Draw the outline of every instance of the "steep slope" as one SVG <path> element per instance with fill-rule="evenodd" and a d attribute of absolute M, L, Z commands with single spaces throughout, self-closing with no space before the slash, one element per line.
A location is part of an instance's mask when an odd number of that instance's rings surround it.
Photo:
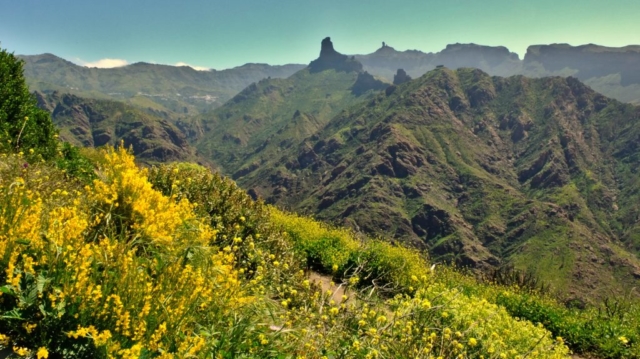
<path fill-rule="evenodd" d="M 103 98 L 126 101 L 139 107 L 155 111 L 166 116 L 178 117 L 202 112 L 219 106 L 253 82 L 269 77 L 284 78 L 289 76 L 305 66 L 296 64 L 273 66 L 262 64 L 249 64 L 226 70 L 197 71 L 187 66 L 180 67 L 145 63 L 137 63 L 119 68 L 103 69 L 82 67 L 50 54 L 29 56 L 20 56 L 25 62 L 25 76 L 32 91 L 51 92 L 55 90 L 79 95 L 84 97 Z"/>
<path fill-rule="evenodd" d="M 371 74 L 361 71 L 362 65 L 356 61 L 335 51 L 329 38 L 322 40 L 320 56 L 307 67 L 286 79 L 265 79 L 249 86 L 223 106 L 194 120 L 191 125 L 197 138 L 196 145 L 199 151 L 206 157 L 216 161 L 223 172 L 237 177 L 251 172 L 286 148 L 299 144 L 301 140 L 314 133 L 343 109 L 365 99 L 376 91 L 384 89 L 390 85 L 374 78 Z"/>
<path fill-rule="evenodd" d="M 141 162 L 146 163 L 166 162 L 179 160 L 202 161 L 195 156 L 195 152 L 188 143 L 185 136 L 176 127 L 166 120 L 151 115 L 124 103 L 106 100 L 87 99 L 68 94 L 55 92 L 49 95 L 37 93 L 38 105 L 51 113 L 52 120 L 60 132 L 60 137 L 64 140 L 78 146 L 91 147 L 98 147 L 108 145 L 114 146 L 123 141 L 126 147 L 131 146 L 133 151 Z"/>
<path fill-rule="evenodd" d="M 325 219 L 344 222 L 364 232 L 383 234 L 429 248 L 435 257 L 477 267 L 492 267 L 510 263 L 519 268 L 533 271 L 560 291 L 582 297 L 599 295 L 621 288 L 621 283 L 636 284 L 640 274 L 640 260 L 628 250 L 638 243 L 637 206 L 638 179 L 635 171 L 640 160 L 637 145 L 639 109 L 599 95 L 574 78 L 529 79 L 519 76 L 508 78 L 491 77 L 479 70 L 463 69 L 456 71 L 439 68 L 418 79 L 393 87 L 362 105 L 343 112 L 296 148 L 290 149 L 252 172 L 236 178 L 240 184 L 253 190 L 272 202 Z"/>

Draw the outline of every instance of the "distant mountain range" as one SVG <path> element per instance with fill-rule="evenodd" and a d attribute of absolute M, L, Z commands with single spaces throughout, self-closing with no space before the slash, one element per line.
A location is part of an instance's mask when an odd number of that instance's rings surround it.
<path fill-rule="evenodd" d="M 56 91 L 73 93 L 80 96 L 124 101 L 167 118 L 183 118 L 219 107 L 250 84 L 266 78 L 286 78 L 307 66 L 300 64 L 274 66 L 263 64 L 249 64 L 226 70 L 197 71 L 188 66 L 180 67 L 143 63 L 138 63 L 118 68 L 107 69 L 89 68 L 77 65 L 51 54 L 20 56 L 25 62 L 25 75 L 31 89 L 46 92 Z M 524 75 L 530 77 L 559 76 L 575 76 L 600 93 L 624 102 L 640 104 L 640 46 L 613 48 L 594 45 L 572 46 L 564 44 L 540 45 L 530 46 L 523 60 L 504 47 L 495 47 L 472 44 L 453 44 L 436 53 L 426 53 L 416 50 L 398 51 L 384 43 L 381 48 L 370 54 L 353 56 L 361 65 L 363 70 L 391 82 L 398 69 L 403 69 L 411 77 L 416 78 L 441 65 L 451 69 L 467 67 L 480 69 L 493 76 Z"/>
<path fill-rule="evenodd" d="M 203 112 L 220 106 L 243 89 L 252 83 L 268 77 L 286 78 L 304 67 L 303 65 L 290 65 L 274 66 L 263 64 L 247 64 L 231 69 L 219 71 L 199 71 L 187 66 L 180 67 L 145 63 L 139 63 L 117 68 L 104 69 L 83 67 L 50 54 L 19 57 L 25 62 L 25 76 L 32 91 L 38 91 L 49 93 L 56 91 L 73 94 L 86 98 L 95 98 L 124 101 L 159 116 L 176 120 Z"/>
<path fill-rule="evenodd" d="M 417 50 L 397 51 L 383 42 L 383 46 L 372 54 L 354 56 L 371 73 L 392 80 L 398 68 L 402 68 L 412 77 L 418 77 L 440 65 L 453 69 L 467 67 L 480 69 L 493 76 L 503 76 L 524 75 L 530 77 L 559 76 L 573 76 L 579 79 L 597 91 L 620 101 L 640 104 L 640 46 L 630 46 L 619 48 L 606 47 L 594 45 L 572 46 L 565 44 L 537 45 L 529 47 L 523 60 L 504 47 L 493 47 L 470 44 L 459 44 L 449 45 L 439 53 L 425 53 Z"/>
<path fill-rule="evenodd" d="M 330 40 L 326 38 L 322 45 L 321 56 L 307 67 L 286 79 L 265 79 L 248 87 L 221 107 L 193 119 L 195 145 L 204 157 L 214 159 L 217 165 L 225 172 L 235 176 L 249 172 L 254 168 L 278 155 L 281 150 L 297 144 L 301 140 L 321 129 L 332 118 L 345 108 L 364 100 L 374 92 L 386 88 L 391 84 L 375 79 L 372 75 L 361 71 L 362 65 L 358 62 L 335 51 Z"/>

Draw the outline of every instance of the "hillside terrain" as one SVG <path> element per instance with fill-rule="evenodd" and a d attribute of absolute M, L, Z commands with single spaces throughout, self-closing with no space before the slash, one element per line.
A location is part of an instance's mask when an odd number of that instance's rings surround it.
<path fill-rule="evenodd" d="M 121 102 L 108 100 L 88 99 L 69 94 L 54 92 L 48 95 L 37 92 L 36 96 L 39 107 L 51 113 L 51 119 L 58 129 L 61 139 L 77 146 L 95 148 L 108 145 L 113 146 L 123 143 L 126 147 L 130 147 L 140 161 L 147 164 L 152 163 L 178 161 L 199 161 L 183 133 L 168 120 L 154 116 L 135 107 Z"/>
<path fill-rule="evenodd" d="M 75 94 L 84 97 L 117 100 L 126 102 L 146 110 L 158 116 L 175 120 L 199 113 L 219 106 L 252 83 L 268 77 L 286 78 L 305 66 L 293 65 L 272 66 L 264 64 L 249 64 L 226 70 L 199 71 L 187 66 L 180 67 L 145 63 L 136 63 L 123 67 L 106 69 L 82 67 L 51 54 L 42 55 L 20 56 L 25 62 L 25 76 L 31 90 L 49 93 L 56 91 Z"/>
<path fill-rule="evenodd" d="M 390 85 L 377 79 L 363 70 L 360 63 L 335 51 L 329 37 L 322 42 L 320 56 L 306 68 L 299 71 L 287 79 L 265 79 L 249 86 L 221 107 L 193 119 L 191 130 L 196 147 L 204 157 L 214 160 L 224 172 L 237 177 L 250 172 L 275 156 L 281 151 L 297 144 L 323 127 L 333 117 L 345 108 L 365 100 L 375 92 L 382 90 Z"/>
<path fill-rule="evenodd" d="M 635 285 L 640 277 L 638 237 L 638 206 L 637 149 L 640 109 L 604 97 L 573 78 L 530 79 L 519 76 L 507 78 L 491 77 L 479 70 L 465 69 L 456 71 L 440 68 L 403 85 L 390 87 L 370 100 L 344 111 L 298 145 L 236 177 L 239 184 L 258 193 L 268 201 L 327 220 L 344 223 L 367 234 L 381 234 L 430 249 L 435 258 L 452 260 L 464 265 L 487 268 L 511 264 L 534 273 L 558 290 L 574 296 L 595 298 L 628 285 Z"/>
<path fill-rule="evenodd" d="M 623 71 L 625 89 L 634 87 L 635 47 L 614 49 L 591 46 L 576 48 L 567 45 L 531 46 L 524 62 L 505 48 L 455 44 L 434 55 L 413 51 L 398 52 L 386 44 L 372 55 L 348 56 L 336 52 L 329 38 L 322 41 L 320 57 L 288 78 L 265 78 L 248 86 L 220 107 L 196 116 L 171 117 L 154 136 L 158 139 L 179 138 L 178 153 L 171 139 L 169 147 L 174 155 L 186 150 L 193 159 L 228 174 L 253 195 L 290 209 L 346 225 L 369 235 L 384 235 L 430 251 L 434 258 L 486 270 L 512 265 L 535 274 L 569 297 L 596 298 L 637 283 L 640 274 L 637 193 L 636 164 L 637 108 L 601 96 L 573 77 L 533 79 L 520 76 L 497 78 L 489 74 L 573 75 L 587 82 L 609 76 L 609 71 Z M 74 138 L 77 144 L 92 144 L 68 133 L 76 118 L 53 119 L 62 125 L 63 138 Z M 463 69 L 453 72 L 446 67 L 478 67 L 486 71 Z M 161 132 L 178 127 L 182 133 L 168 136 Z M 145 136 L 137 130 L 128 137 Z M 632 90 L 625 101 L 632 101 Z"/>

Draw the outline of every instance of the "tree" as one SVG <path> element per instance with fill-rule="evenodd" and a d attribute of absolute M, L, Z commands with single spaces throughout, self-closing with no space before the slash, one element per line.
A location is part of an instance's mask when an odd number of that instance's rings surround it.
<path fill-rule="evenodd" d="M 57 154 L 57 131 L 47 112 L 38 108 L 35 98 L 30 94 L 23 75 L 23 62 L 4 49 L 0 49 L 0 152 L 23 152 L 33 158 L 41 157 L 45 159 L 52 159 Z"/>

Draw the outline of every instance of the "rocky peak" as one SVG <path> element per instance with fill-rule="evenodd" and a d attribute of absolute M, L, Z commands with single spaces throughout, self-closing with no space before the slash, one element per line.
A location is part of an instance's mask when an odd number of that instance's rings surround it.
<path fill-rule="evenodd" d="M 382 42 L 382 47 L 375 51 L 374 54 L 380 54 L 391 53 L 395 53 L 396 51 L 395 49 L 384 42 Z"/>
<path fill-rule="evenodd" d="M 327 37 L 323 39 L 321 43 L 321 47 L 320 58 L 334 57 L 340 55 L 334 48 L 331 40 L 330 37 Z"/>
<path fill-rule="evenodd" d="M 330 69 L 333 69 L 337 71 L 352 72 L 350 71 L 360 72 L 362 69 L 362 64 L 353 58 L 339 53 L 335 50 L 331 41 L 330 37 L 327 37 L 321 41 L 321 50 L 319 58 L 311 62 L 309 66 L 311 72 L 319 72 Z"/>
<path fill-rule="evenodd" d="M 453 68 L 466 67 L 478 67 L 477 65 L 480 60 L 484 60 L 489 66 L 493 67 L 497 66 L 506 61 L 519 61 L 518 55 L 509 51 L 505 46 L 486 46 L 474 44 L 463 44 L 457 43 L 447 45 L 445 49 L 438 54 L 438 59 L 441 63 L 445 63 L 449 67 Z"/>
<path fill-rule="evenodd" d="M 398 69 L 396 75 L 394 75 L 393 85 L 399 85 L 406 82 L 410 81 L 412 78 L 408 75 L 407 74 L 404 69 Z"/>

